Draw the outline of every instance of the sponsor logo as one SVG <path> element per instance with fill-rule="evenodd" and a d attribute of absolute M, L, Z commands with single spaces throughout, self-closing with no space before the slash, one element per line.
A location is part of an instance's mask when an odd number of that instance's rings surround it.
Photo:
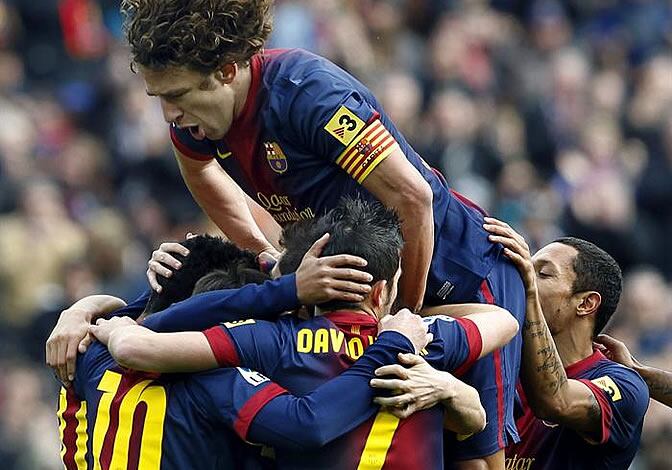
<path fill-rule="evenodd" d="M 531 457 L 519 457 L 518 454 L 515 454 L 511 457 L 507 457 L 505 460 L 505 470 L 531 470 L 533 465 L 536 459 Z"/>
<path fill-rule="evenodd" d="M 303 220 L 308 220 L 314 218 L 315 214 L 311 207 L 307 207 L 300 210 L 292 204 L 288 196 L 275 194 L 267 195 L 261 192 L 257 192 L 257 199 L 262 207 L 267 210 L 278 223 L 281 224 Z"/>
<path fill-rule="evenodd" d="M 336 112 L 328 122 L 324 129 L 341 143 L 346 146 L 350 144 L 360 132 L 364 128 L 365 124 L 357 115 L 344 106 L 340 106 Z"/>
<path fill-rule="evenodd" d="M 264 142 L 264 146 L 265 148 L 267 161 L 269 165 L 273 171 L 279 174 L 283 174 L 287 170 L 288 166 L 288 162 L 286 157 L 280 146 L 275 142 Z"/>
<path fill-rule="evenodd" d="M 612 402 L 616 402 L 622 399 L 621 393 L 615 382 L 610 377 L 605 375 L 604 376 L 590 381 L 603 390 L 608 394 L 612 401 Z"/>

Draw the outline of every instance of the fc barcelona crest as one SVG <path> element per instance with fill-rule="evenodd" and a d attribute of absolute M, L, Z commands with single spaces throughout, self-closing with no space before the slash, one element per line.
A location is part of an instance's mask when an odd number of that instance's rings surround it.
<path fill-rule="evenodd" d="M 276 142 L 265 142 L 264 145 L 266 153 L 266 157 L 269 164 L 272 170 L 277 173 L 280 174 L 284 173 L 287 170 L 288 166 L 287 158 L 280 147 Z"/>

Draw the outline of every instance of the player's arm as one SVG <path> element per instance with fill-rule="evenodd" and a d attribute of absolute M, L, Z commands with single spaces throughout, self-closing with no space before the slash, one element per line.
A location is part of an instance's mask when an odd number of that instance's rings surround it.
<path fill-rule="evenodd" d="M 84 341 L 88 332 L 88 327 L 92 320 L 113 311 L 126 306 L 126 302 L 119 298 L 107 295 L 92 295 L 79 300 L 67 309 L 61 312 L 58 322 L 52 331 L 45 345 L 45 355 L 47 364 L 54 369 L 57 375 L 62 382 L 67 384 L 73 380 L 78 349 L 84 349 L 88 342 Z"/>
<path fill-rule="evenodd" d="M 378 378 L 371 380 L 371 386 L 396 392 L 390 396 L 378 396 L 373 400 L 399 418 L 405 418 L 418 411 L 430 408 L 440 403 L 445 409 L 444 428 L 460 434 L 470 434 L 482 431 L 486 424 L 486 413 L 480 402 L 480 397 L 477 390 L 447 372 L 434 369 L 420 356 L 411 354 L 403 354 L 399 356 L 399 364 L 383 366 L 375 371 L 376 377 L 387 377 L 384 379 Z"/>
<path fill-rule="evenodd" d="M 664 370 L 642 364 L 632 355 L 624 343 L 606 334 L 602 334 L 597 337 L 596 341 L 606 348 L 606 355 L 611 359 L 638 372 L 648 386 L 651 397 L 652 398 L 669 407 L 672 407 L 672 373 Z"/>
<path fill-rule="evenodd" d="M 240 247 L 258 253 L 268 251 L 277 254 L 277 250 L 266 237 L 255 221 L 247 201 L 243 192 L 235 182 L 221 167 L 216 160 L 212 158 L 201 160 L 188 157 L 174 146 L 174 151 L 184 180 L 197 203 L 230 240 Z"/>
<path fill-rule="evenodd" d="M 598 442 L 602 432 L 602 406 L 595 394 L 600 392 L 584 381 L 568 379 L 562 362 L 543 315 L 536 280 L 536 275 L 529 249 L 525 240 L 505 223 L 492 218 L 487 218 L 485 227 L 491 234 L 490 239 L 503 245 L 505 254 L 518 267 L 526 289 L 526 319 L 523 326 L 523 341 L 521 367 L 521 381 L 531 408 L 537 417 L 570 427 L 590 442 Z"/>
<path fill-rule="evenodd" d="M 289 396 L 279 396 L 265 405 L 253 420 L 247 435 L 240 437 L 253 442 L 260 442 L 282 448 L 292 448 L 296 449 L 322 447 L 331 441 L 350 431 L 372 416 L 377 409 L 372 402 L 374 391 L 369 385 L 374 370 L 386 364 L 394 363 L 399 354 L 420 350 L 428 340 L 425 327 L 409 311 L 399 315 L 391 316 L 381 327 L 381 332 L 376 341 L 346 372 L 322 385 L 310 394 L 300 398 Z"/>
<path fill-rule="evenodd" d="M 419 310 L 422 305 L 434 244 L 433 209 L 432 205 L 433 195 L 429 185 L 403 154 L 397 145 L 395 150 L 368 175 L 361 184 L 386 206 L 397 210 L 402 226 L 402 231 L 405 242 L 402 253 L 402 276 L 400 280 L 400 295 L 405 304 L 415 311 Z"/>

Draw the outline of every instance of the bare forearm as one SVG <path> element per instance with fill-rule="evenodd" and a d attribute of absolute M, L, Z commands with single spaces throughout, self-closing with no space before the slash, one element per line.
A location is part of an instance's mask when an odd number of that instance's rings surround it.
<path fill-rule="evenodd" d="M 73 305 L 63 312 L 63 314 L 67 314 L 77 312 L 82 315 L 87 322 L 90 322 L 102 316 L 126 306 L 126 302 L 120 298 L 108 295 L 92 295 L 83 298 L 74 303 Z"/>
<path fill-rule="evenodd" d="M 486 424 L 486 413 L 480 402 L 480 397 L 476 389 L 457 379 L 453 378 L 453 383 L 451 389 L 451 396 L 441 401 L 445 409 L 444 427 L 459 434 L 470 434 L 482 431 Z"/>
<path fill-rule="evenodd" d="M 218 367 L 217 363 L 204 335 L 194 332 L 167 333 L 157 333 L 140 326 L 130 326 L 116 330 L 110 334 L 108 346 L 109 352 L 121 366 L 136 370 L 167 373 L 188 372 L 194 372 Z"/>
<path fill-rule="evenodd" d="M 409 205 L 399 213 L 402 223 L 402 230 L 405 242 L 402 254 L 402 276 L 400 282 L 400 289 L 401 297 L 406 305 L 416 312 L 421 308 L 426 286 L 434 245 L 433 211 L 431 206 L 422 208 Z"/>
<path fill-rule="evenodd" d="M 528 291 L 526 317 L 523 327 L 523 340 L 521 374 L 521 379 L 531 406 L 536 413 L 545 414 L 556 407 L 557 403 L 564 401 L 567 388 L 567 377 L 562 362 L 542 313 L 541 307 L 536 289 Z"/>
<path fill-rule="evenodd" d="M 637 364 L 636 364 L 634 368 L 641 376 L 648 385 L 650 394 L 652 398 L 669 407 L 672 407 L 672 373 L 653 367 Z"/>
<path fill-rule="evenodd" d="M 281 247 L 279 242 L 282 230 L 280 226 L 275 220 L 271 214 L 255 201 L 245 194 L 245 198 L 250 211 L 255 222 L 262 232 L 264 236 L 277 250 Z"/>

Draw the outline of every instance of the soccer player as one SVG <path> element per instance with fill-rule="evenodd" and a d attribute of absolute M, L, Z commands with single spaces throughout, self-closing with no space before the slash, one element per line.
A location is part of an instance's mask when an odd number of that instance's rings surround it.
<path fill-rule="evenodd" d="M 293 317 L 283 317 L 277 322 L 250 320 L 224 324 L 205 331 L 207 341 L 197 334 L 163 335 L 149 332 L 137 326 L 111 333 L 109 339 L 111 352 L 115 353 L 114 341 L 125 342 L 135 358 L 131 366 L 144 369 L 168 371 L 178 367 L 183 371 L 190 363 L 195 370 L 214 366 L 212 353 L 221 367 L 245 365 L 265 372 L 280 384 L 298 394 L 307 393 L 350 365 L 374 340 L 380 319 L 386 316 L 396 296 L 402 240 L 397 216 L 379 203 L 374 204 L 359 200 L 348 200 L 314 222 L 295 226 L 285 233 L 287 250 L 280 261 L 282 270 L 291 271 L 292 267 L 285 264 L 301 257 L 292 254 L 293 248 L 309 246 L 326 231 L 331 235 L 323 253 L 334 255 L 348 251 L 367 260 L 365 270 L 373 276 L 371 294 L 361 303 L 326 303 L 319 305 L 319 313 L 312 319 L 303 321 Z M 403 421 L 385 411 L 318 452 L 277 452 L 279 466 L 295 468 L 352 468 L 370 465 L 380 468 L 443 468 L 442 430 L 444 418 L 442 408 L 436 407 L 415 414 Z M 476 313 L 458 320 L 442 317 L 431 317 L 426 319 L 434 339 L 426 348 L 426 360 L 438 369 L 460 374 L 481 356 L 506 343 L 517 331 L 517 321 L 499 307 L 474 304 L 473 308 Z M 449 420 L 455 417 L 448 414 L 448 424 L 460 425 Z M 455 397 L 450 397 L 446 404 L 450 407 Z M 467 433 L 475 430 L 458 428 Z"/>
<path fill-rule="evenodd" d="M 367 263 L 363 259 L 348 255 L 317 258 L 328 239 L 326 234 L 307 251 L 296 274 L 285 276 L 261 286 L 249 285 L 237 291 L 230 291 L 223 295 L 216 295 L 216 299 L 208 304 L 220 320 L 208 321 L 205 314 L 201 319 L 207 327 L 221 321 L 221 311 L 246 316 L 252 312 L 265 318 L 275 318 L 282 311 L 297 308 L 303 303 L 312 304 L 331 299 L 350 301 L 362 300 L 371 289 L 367 282 L 371 280 L 370 274 L 356 269 Z M 90 340 L 86 336 L 92 320 L 126 304 L 123 300 L 108 296 L 93 296 L 78 302 L 76 307 L 64 311 L 46 344 L 46 354 L 47 364 L 54 368 L 60 380 L 67 384 L 74 375 L 77 351 L 83 352 Z M 178 276 L 201 276 L 215 269 L 222 269 L 235 257 L 237 264 L 246 268 L 252 277 L 260 275 L 254 255 L 249 252 L 243 252 L 233 244 L 224 242 L 217 237 L 200 236 L 187 239 L 180 247 L 183 252 L 190 253 L 189 248 L 196 248 L 196 254 L 189 254 L 189 271 Z M 145 292 L 124 311 L 137 317 L 142 311 L 147 302 L 158 303 L 152 310 L 163 310 L 180 299 L 188 297 L 193 286 L 186 284 L 174 287 L 170 295 L 149 298 L 151 291 Z M 161 328 L 161 315 L 151 317 L 149 321 Z M 185 254 L 175 254 L 177 263 L 186 263 Z M 206 303 L 213 294 L 198 296 Z M 173 326 L 178 330 L 184 328 L 179 324 Z M 185 311 L 188 320 L 191 312 Z"/>
<path fill-rule="evenodd" d="M 252 449 L 239 439 L 297 449 L 321 446 L 360 423 L 375 412 L 368 382 L 376 365 L 394 362 L 397 353 L 417 350 L 426 344 L 426 327 L 411 313 L 394 317 L 384 323 L 377 343 L 344 374 L 309 395 L 299 398 L 287 395 L 286 391 L 260 374 L 246 369 L 221 369 L 191 376 L 148 374 L 127 370 L 117 365 L 102 343 L 95 343 L 81 356 L 72 388 L 61 390 L 58 413 L 62 443 L 62 458 L 66 469 L 101 468 L 184 469 L 241 468 L 259 464 Z M 152 294 L 143 316 L 173 300 L 180 300 L 186 288 L 194 287 L 200 266 L 189 269 L 199 258 L 193 254 L 185 263 L 185 269 L 172 279 L 164 282 L 162 294 Z M 228 279 L 227 287 L 238 287 L 241 281 L 252 280 L 256 275 L 245 265 L 249 260 L 242 256 L 239 263 L 232 258 L 225 271 L 215 274 Z M 212 286 L 212 279 L 203 279 L 197 283 L 195 291 Z M 192 246 L 192 252 L 199 253 L 201 245 Z M 214 254 L 206 249 L 202 254 Z"/>
<path fill-rule="evenodd" d="M 426 164 L 395 127 L 370 91 L 352 76 L 321 57 L 299 50 L 261 50 L 271 30 L 271 0 L 124 0 L 121 5 L 133 66 L 144 78 L 148 95 L 159 97 L 183 178 L 201 207 L 232 241 L 257 253 L 274 253 L 280 225 L 317 216 L 334 207 L 343 194 L 375 198 L 399 213 L 406 243 L 403 250 L 400 295 L 406 305 L 416 310 L 422 305 L 469 302 L 494 303 L 510 311 L 522 325 L 524 314 L 524 290 L 517 269 L 500 256 L 502 248 L 489 242 L 482 226 L 482 212 L 468 200 L 450 189 L 441 175 Z M 468 374 L 479 387 L 489 420 L 485 431 L 457 444 L 456 457 L 463 459 L 492 455 L 517 436 L 513 415 L 513 400 L 520 359 L 520 335 L 504 348 L 476 364 Z M 150 269 L 165 273 L 154 259 Z"/>
<path fill-rule="evenodd" d="M 622 281 L 620 268 L 611 256 L 593 244 L 576 238 L 561 238 L 541 249 L 532 257 L 524 239 L 506 224 L 495 219 L 486 219 L 486 227 L 492 234 L 492 240 L 504 245 L 504 252 L 519 268 L 525 283 L 527 295 L 527 316 L 523 330 L 523 352 L 520 393 L 522 414 L 517 421 L 522 441 L 507 448 L 507 468 L 562 469 L 568 468 L 627 469 L 633 459 L 639 444 L 644 416 L 648 406 L 649 394 L 645 383 L 638 373 L 611 360 L 593 346 L 593 340 L 605 326 L 616 308 L 621 293 Z"/>
<path fill-rule="evenodd" d="M 672 372 L 670 372 L 640 363 L 629 351 L 624 343 L 606 334 L 601 334 L 594 340 L 606 348 L 605 354 L 612 360 L 617 362 L 638 372 L 647 384 L 651 398 L 652 398 L 669 407 L 672 407 Z"/>

